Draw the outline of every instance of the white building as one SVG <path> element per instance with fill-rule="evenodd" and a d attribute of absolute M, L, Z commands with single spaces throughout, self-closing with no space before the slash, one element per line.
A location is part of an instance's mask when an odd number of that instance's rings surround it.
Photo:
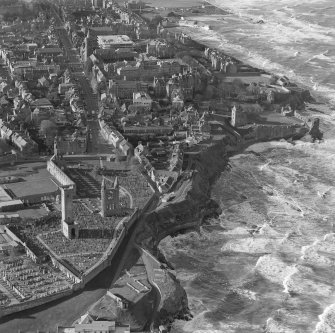
<path fill-rule="evenodd" d="M 141 107 L 149 109 L 151 109 L 152 104 L 152 100 L 150 96 L 145 92 L 136 92 L 134 93 L 133 94 L 133 105 L 136 107 Z"/>
<path fill-rule="evenodd" d="M 128 326 L 116 326 L 114 321 L 93 321 L 88 323 L 76 324 L 75 326 L 71 327 L 58 327 L 58 333 L 130 333 L 130 327 Z"/>
<path fill-rule="evenodd" d="M 105 36 L 101 35 L 98 35 L 97 38 L 98 44 L 100 48 L 105 49 L 132 49 L 134 45 L 133 41 L 126 35 L 109 35 Z"/>

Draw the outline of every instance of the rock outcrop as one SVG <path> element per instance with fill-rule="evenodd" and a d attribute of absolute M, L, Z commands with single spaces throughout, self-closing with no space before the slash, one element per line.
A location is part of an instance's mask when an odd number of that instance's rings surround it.
<path fill-rule="evenodd" d="M 322 140 L 323 136 L 323 134 L 320 130 L 319 125 L 320 127 L 320 122 L 318 118 L 314 118 L 316 119 L 313 119 L 309 133 L 314 143 L 317 140 Z"/>
<path fill-rule="evenodd" d="M 158 243 L 167 236 L 174 234 L 186 229 L 199 228 L 204 218 L 213 214 L 220 214 L 220 209 L 218 204 L 210 199 L 211 190 L 211 186 L 227 165 L 228 159 L 225 147 L 221 141 L 202 148 L 199 153 L 190 156 L 189 165 L 189 169 L 184 172 L 182 178 L 177 185 L 174 192 L 174 199 L 166 203 L 162 203 L 152 212 L 147 215 L 143 223 L 143 227 L 137 234 L 136 240 L 139 245 L 157 256 L 158 254 Z M 165 269 L 165 276 L 164 283 L 158 284 L 161 294 L 161 301 L 156 320 L 156 322 L 167 324 L 172 323 L 175 318 L 187 319 L 191 316 L 188 309 L 187 297 L 186 293 L 174 275 L 170 270 Z"/>

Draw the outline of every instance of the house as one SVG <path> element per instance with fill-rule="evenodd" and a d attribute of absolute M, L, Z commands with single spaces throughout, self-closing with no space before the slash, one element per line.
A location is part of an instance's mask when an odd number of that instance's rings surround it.
<path fill-rule="evenodd" d="M 37 99 L 30 104 L 31 109 L 39 108 L 41 109 L 43 108 L 52 109 L 53 107 L 52 103 L 46 98 L 40 98 L 42 99 Z"/>
<path fill-rule="evenodd" d="M 38 78 L 38 85 L 39 87 L 48 88 L 50 85 L 49 81 L 43 76 L 43 78 L 42 76 L 39 80 Z"/>
<path fill-rule="evenodd" d="M 38 59 L 47 58 L 53 58 L 55 57 L 63 54 L 63 50 L 62 49 L 57 47 L 53 48 L 49 48 L 45 47 L 45 48 L 38 49 L 35 51 L 35 55 L 36 55 Z"/>
<path fill-rule="evenodd" d="M 76 324 L 71 327 L 58 327 L 57 333 L 130 333 L 130 326 L 116 326 L 115 322 L 113 321 L 92 321 L 88 323 L 84 323 Z"/>
<path fill-rule="evenodd" d="M 143 82 L 139 81 L 135 81 L 115 80 L 110 80 L 109 83 L 109 91 L 112 95 L 113 96 L 119 98 L 132 99 L 134 93 L 140 91 L 147 92 L 148 88 L 148 83 Z"/>
<path fill-rule="evenodd" d="M 147 49 L 146 51 L 148 55 L 157 57 L 162 58 L 173 58 L 175 54 L 175 51 L 173 47 L 166 42 L 165 41 L 155 40 L 151 40 L 147 45 Z"/>
<path fill-rule="evenodd" d="M 124 139 L 125 140 L 122 140 L 119 146 L 119 148 L 125 157 L 126 156 L 132 156 L 133 154 L 133 147 L 129 142 Z"/>
<path fill-rule="evenodd" d="M 133 95 L 133 106 L 138 109 L 143 109 L 150 110 L 152 106 L 152 100 L 150 96 L 145 92 L 141 91 L 143 92 L 134 92 Z"/>
<path fill-rule="evenodd" d="M 291 83 L 290 82 L 289 78 L 285 76 L 283 76 L 279 78 L 278 79 L 276 82 L 277 85 L 284 86 L 282 87 L 290 86 Z"/>
<path fill-rule="evenodd" d="M 7 92 L 10 88 L 10 86 L 5 82 L 1 82 L 0 85 L 0 92 L 4 93 L 8 93 Z"/>

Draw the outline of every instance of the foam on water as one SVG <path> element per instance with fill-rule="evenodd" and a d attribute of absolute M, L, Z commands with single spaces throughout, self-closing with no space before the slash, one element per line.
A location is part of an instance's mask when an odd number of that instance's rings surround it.
<path fill-rule="evenodd" d="M 278 321 L 272 318 L 269 318 L 266 323 L 266 331 L 269 333 L 298 333 L 298 331 L 294 329 L 291 329 Z"/>
<path fill-rule="evenodd" d="M 319 317 L 320 320 L 315 329 L 313 333 L 333 333 L 335 330 L 335 304 L 331 304 L 333 305 L 328 306 L 323 313 Z"/>
<path fill-rule="evenodd" d="M 271 255 L 267 255 L 259 258 L 255 267 L 258 272 L 263 276 L 272 282 L 282 284 L 288 276 L 298 272 L 298 268 L 293 265 L 289 265 L 285 263 L 281 260 Z"/>
<path fill-rule="evenodd" d="M 335 207 L 333 203 L 335 199 L 335 109 L 328 106 L 311 104 L 307 108 L 308 116 L 320 118 L 325 141 L 317 144 L 303 140 L 292 143 L 283 141 L 254 144 L 244 152 L 230 159 L 231 169 L 224 172 L 213 189 L 213 197 L 221 206 L 223 213 L 213 224 L 223 230 L 207 231 L 205 236 L 185 235 L 179 236 L 163 246 L 168 258 L 183 275 L 182 283 L 188 294 L 196 318 L 185 324 L 179 323 L 176 332 L 208 331 L 260 333 L 265 327 L 267 332 L 291 332 L 322 333 L 335 332 L 335 292 L 334 288 L 335 272 Z M 335 7 L 330 0 L 313 0 L 306 2 L 287 0 L 276 1 L 248 0 L 231 1 L 225 0 L 211 0 L 237 14 L 224 16 L 224 22 L 217 17 L 212 23 L 208 17 L 200 18 L 214 27 L 212 31 L 199 31 L 188 27 L 190 35 L 215 47 L 219 46 L 224 51 L 255 66 L 280 74 L 284 74 L 310 88 L 316 93 L 335 101 L 335 73 L 333 67 L 335 60 L 335 28 L 334 23 Z M 256 19 L 263 19 L 266 24 L 255 24 Z"/>
<path fill-rule="evenodd" d="M 320 144 L 312 144 L 301 140 L 293 144 L 284 141 L 258 144 L 249 147 L 246 153 L 238 155 L 230 161 L 232 168 L 224 173 L 213 190 L 214 197 L 221 205 L 223 212 L 216 224 L 224 229 L 215 233 L 208 231 L 205 236 L 181 235 L 165 248 L 177 258 L 182 253 L 185 258 L 196 258 L 195 271 L 202 271 L 203 262 L 215 262 L 214 267 L 210 268 L 216 274 L 214 278 L 208 270 L 208 263 L 204 267 L 206 273 L 196 277 L 196 286 L 188 281 L 182 282 L 186 288 L 187 293 L 204 300 L 205 308 L 198 308 L 202 319 L 193 323 L 188 323 L 188 332 L 192 328 L 216 329 L 220 326 L 228 332 L 260 332 L 264 325 L 268 332 L 313 332 L 321 314 L 324 310 L 335 298 L 333 283 L 335 276 L 334 266 L 335 252 L 332 216 L 335 212 L 332 203 L 335 197 L 334 157 L 334 139 L 328 139 Z M 236 308 L 227 316 L 226 312 L 230 305 L 242 299 L 246 300 Z M 189 249 L 175 251 L 173 244 Z M 220 299 L 226 299 L 228 294 L 236 296 L 229 298 L 221 305 Z M 181 280 L 194 279 L 193 274 L 187 275 Z M 328 327 L 320 322 L 320 328 Z M 331 118 L 325 114 L 324 120 Z M 215 326 L 208 327 L 208 323 Z M 327 313 L 327 318 L 332 315 Z"/>
<path fill-rule="evenodd" d="M 190 28 L 188 32 L 194 37 L 207 42 L 212 42 L 212 47 L 219 47 L 224 51 L 254 66 L 279 74 L 283 74 L 315 91 L 315 94 L 326 97 L 335 104 L 335 90 L 330 83 L 334 81 L 335 75 L 333 68 L 335 60 L 335 28 L 332 20 L 326 18 L 327 14 L 335 14 L 335 6 L 326 6 L 320 7 L 320 1 L 311 1 L 303 3 L 297 1 L 294 5 L 283 7 L 283 0 L 278 2 L 273 0 L 261 1 L 253 1 L 241 0 L 232 2 L 227 0 L 210 0 L 209 2 L 224 9 L 228 9 L 231 14 L 224 16 L 224 24 L 216 17 L 196 17 L 195 19 L 204 21 L 214 28 L 210 31 L 200 33 L 195 29 Z M 259 20 L 263 20 L 266 24 L 256 24 Z M 323 4 L 331 4 L 331 0 L 326 0 Z M 320 50 L 317 54 L 314 50 Z M 309 80 L 312 74 L 313 80 Z"/>

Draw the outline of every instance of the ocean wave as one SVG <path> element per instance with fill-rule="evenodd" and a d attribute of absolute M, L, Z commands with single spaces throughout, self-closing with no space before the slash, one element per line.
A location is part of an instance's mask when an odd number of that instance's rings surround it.
<path fill-rule="evenodd" d="M 328 233 L 330 234 L 326 234 L 324 237 L 324 241 L 328 242 L 335 243 L 335 233 Z"/>
<path fill-rule="evenodd" d="M 299 270 L 298 272 L 294 272 L 290 274 L 285 278 L 283 282 L 284 288 L 284 292 L 292 294 L 292 293 L 307 296 L 305 295 L 316 297 L 321 297 L 327 298 L 333 293 L 334 289 L 332 286 L 309 278 L 308 274 L 304 274 Z"/>
<path fill-rule="evenodd" d="M 315 329 L 313 333 L 334 333 L 335 329 L 335 304 L 331 304 L 333 305 L 328 306 L 324 311 L 319 317 L 319 323 L 317 324 Z"/>
<path fill-rule="evenodd" d="M 332 257 L 335 253 L 334 251 L 335 243 L 333 247 L 329 242 L 321 241 L 317 240 L 319 241 L 315 241 L 312 245 L 304 246 L 301 251 L 302 253 L 301 259 L 309 263 L 311 263 L 315 265 L 326 266 L 331 266 L 335 265 L 335 260 L 331 257 L 328 256 L 332 254 L 329 252 L 333 252 Z"/>
<path fill-rule="evenodd" d="M 281 141 L 275 141 L 260 143 L 254 144 L 248 147 L 247 148 L 245 151 L 250 152 L 261 153 L 267 151 L 267 150 L 276 148 L 283 149 L 292 149 L 294 146 L 290 143 L 284 140 L 279 140 Z"/>
<path fill-rule="evenodd" d="M 334 44 L 335 29 L 314 24 L 295 17 L 291 17 L 279 9 L 266 20 L 266 24 L 262 25 L 253 25 L 246 22 L 259 18 L 259 14 L 254 16 L 248 13 L 248 7 L 244 1 L 239 1 L 237 6 L 235 2 L 233 7 L 239 7 L 243 3 L 240 11 L 242 19 L 240 23 L 234 19 L 229 17 L 225 20 L 231 19 L 234 29 L 230 31 L 225 31 L 222 27 L 206 34 L 200 34 L 196 31 L 189 31 L 194 37 L 206 42 L 213 41 L 213 47 L 217 47 L 251 65 L 279 75 L 285 75 L 296 82 L 304 85 L 315 91 L 318 94 L 329 99 L 331 103 L 335 104 L 335 90 L 321 82 L 310 83 L 306 73 L 311 72 L 318 72 L 320 76 L 329 75 L 329 71 L 322 67 L 326 62 L 330 66 L 335 62 L 335 58 L 332 54 L 335 50 L 326 47 Z M 232 4 L 224 1 L 209 1 L 220 7 L 229 6 Z M 324 48 L 320 54 L 313 55 L 314 49 Z M 253 41 L 254 35 L 258 35 L 257 40 L 257 44 Z M 238 37 L 236 34 L 236 28 L 240 29 Z M 276 43 L 269 48 L 271 41 Z M 310 50 L 306 49 L 306 45 L 310 45 Z M 246 36 L 252 37 L 246 40 Z M 296 61 L 298 56 L 300 62 Z"/>
<path fill-rule="evenodd" d="M 260 228 L 259 233 L 259 234 L 264 236 L 275 237 L 277 238 L 281 236 L 281 234 L 275 230 L 267 223 L 266 223 Z"/>
<path fill-rule="evenodd" d="M 228 241 L 221 249 L 222 252 L 228 252 L 256 254 L 262 254 L 271 253 L 275 250 L 276 246 L 276 242 L 273 240 L 264 238 L 260 238 L 250 237 L 251 238 Z"/>
<path fill-rule="evenodd" d="M 266 332 L 269 333 L 299 333 L 299 331 L 294 329 L 292 329 L 286 326 L 285 324 L 278 321 L 273 318 L 269 318 L 266 323 Z"/>
<path fill-rule="evenodd" d="M 329 50 L 326 50 L 325 52 L 315 55 L 306 61 L 306 62 L 310 62 L 316 59 L 319 60 L 324 61 L 330 63 L 334 63 L 335 61 L 335 59 L 332 59 L 332 58 L 328 56 L 329 52 Z"/>
<path fill-rule="evenodd" d="M 272 255 L 266 255 L 259 258 L 257 262 L 255 267 L 256 271 L 273 283 L 283 284 L 283 282 L 287 276 L 288 276 L 299 271 L 295 265 L 290 265 L 285 263 L 280 259 Z"/>

